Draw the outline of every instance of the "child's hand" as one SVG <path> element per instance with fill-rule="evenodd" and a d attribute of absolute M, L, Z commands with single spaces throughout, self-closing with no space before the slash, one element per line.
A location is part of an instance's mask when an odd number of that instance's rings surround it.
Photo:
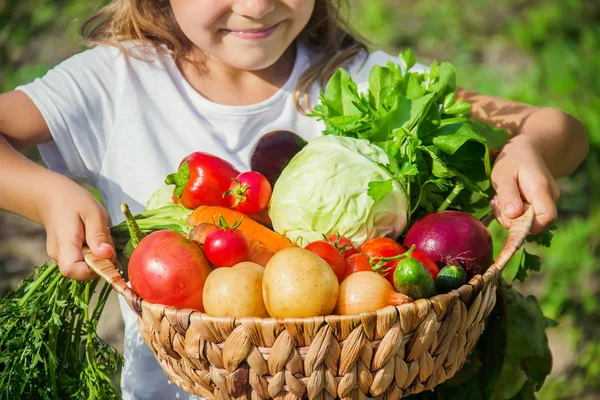
<path fill-rule="evenodd" d="M 559 190 L 555 180 L 550 172 L 542 155 L 525 138 L 515 137 L 508 143 L 497 157 L 491 176 L 492 183 L 498 195 L 491 201 L 497 220 L 507 229 L 509 225 L 509 219 L 515 218 L 521 215 L 524 207 L 523 200 L 532 205 L 535 211 L 535 218 L 531 233 L 539 233 L 556 220 L 557 214 L 556 203 L 559 197 Z"/>
<path fill-rule="evenodd" d="M 108 226 L 108 216 L 106 211 L 100 203 L 86 190 L 70 180 L 61 187 L 55 188 L 55 192 L 44 201 L 43 210 L 40 214 L 47 233 L 47 253 L 57 263 L 62 274 L 67 277 L 79 280 L 89 280 L 97 276 L 83 260 L 82 251 L 83 244 L 87 243 L 93 254 L 98 257 L 114 259 L 115 254 Z"/>

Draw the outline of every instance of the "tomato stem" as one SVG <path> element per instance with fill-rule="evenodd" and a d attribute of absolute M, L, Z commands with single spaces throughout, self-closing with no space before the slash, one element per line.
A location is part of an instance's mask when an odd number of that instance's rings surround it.
<path fill-rule="evenodd" d="M 392 268 L 387 268 L 383 269 L 383 266 L 387 264 L 388 262 L 395 261 L 411 257 L 413 252 L 415 251 L 416 245 L 412 245 L 409 250 L 405 252 L 395 256 L 389 257 L 375 257 L 368 255 L 366 256 L 369 257 L 371 266 L 374 272 L 376 272 L 384 274 L 388 272 Z"/>
<path fill-rule="evenodd" d="M 238 222 L 236 215 L 233 225 L 229 225 L 229 224 L 222 214 L 221 215 L 220 213 L 219 218 L 217 223 L 214 218 L 213 216 L 213 224 L 218 227 L 224 229 L 235 229 L 239 227 L 242 223 L 244 218 L 243 216 Z"/>
<path fill-rule="evenodd" d="M 247 197 L 246 192 L 248 188 L 247 184 L 242 185 L 236 178 L 232 178 L 236 185 L 234 189 L 229 190 L 224 193 L 222 197 L 224 198 L 227 196 L 234 196 L 235 200 L 231 207 L 234 208 L 238 206 L 239 204 L 247 201 Z"/>
<path fill-rule="evenodd" d="M 337 235 L 336 239 L 333 243 L 326 234 L 322 234 L 322 235 L 325 241 L 331 244 L 339 251 L 344 252 L 351 249 L 350 245 L 346 245 L 340 246 L 340 242 L 342 237 L 338 232 Z"/>

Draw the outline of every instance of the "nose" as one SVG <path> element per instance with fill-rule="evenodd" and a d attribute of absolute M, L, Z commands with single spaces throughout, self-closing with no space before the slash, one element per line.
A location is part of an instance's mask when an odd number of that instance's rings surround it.
<path fill-rule="evenodd" d="M 259 19 L 263 17 L 274 10 L 276 4 L 276 0 L 240 0 L 235 2 L 233 9 L 234 12 L 243 16 L 254 19 Z"/>

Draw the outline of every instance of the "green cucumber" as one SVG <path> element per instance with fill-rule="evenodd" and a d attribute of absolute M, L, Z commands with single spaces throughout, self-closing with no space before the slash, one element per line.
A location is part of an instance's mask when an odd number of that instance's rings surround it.
<path fill-rule="evenodd" d="M 393 277 L 394 286 L 397 291 L 406 295 L 413 299 L 428 298 L 436 295 L 435 285 L 430 271 L 419 261 L 410 256 L 399 261 L 395 269 Z"/>
<path fill-rule="evenodd" d="M 435 284 L 437 289 L 440 293 L 446 293 L 452 290 L 457 289 L 463 285 L 467 282 L 467 273 L 462 267 L 458 266 L 448 265 L 440 270 Z"/>

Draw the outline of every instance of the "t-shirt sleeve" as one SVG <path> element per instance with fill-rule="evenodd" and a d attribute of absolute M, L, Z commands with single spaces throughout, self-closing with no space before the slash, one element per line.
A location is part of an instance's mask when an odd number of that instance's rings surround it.
<path fill-rule="evenodd" d="M 59 64 L 44 75 L 30 83 L 16 88 L 29 96 L 40 111 L 48 126 L 53 140 L 38 146 L 42 158 L 48 167 L 57 172 L 85 179 L 93 185 L 98 176 L 116 116 L 121 95 L 126 64 L 125 57 L 119 49 L 107 46 L 99 46 L 75 55 Z"/>

